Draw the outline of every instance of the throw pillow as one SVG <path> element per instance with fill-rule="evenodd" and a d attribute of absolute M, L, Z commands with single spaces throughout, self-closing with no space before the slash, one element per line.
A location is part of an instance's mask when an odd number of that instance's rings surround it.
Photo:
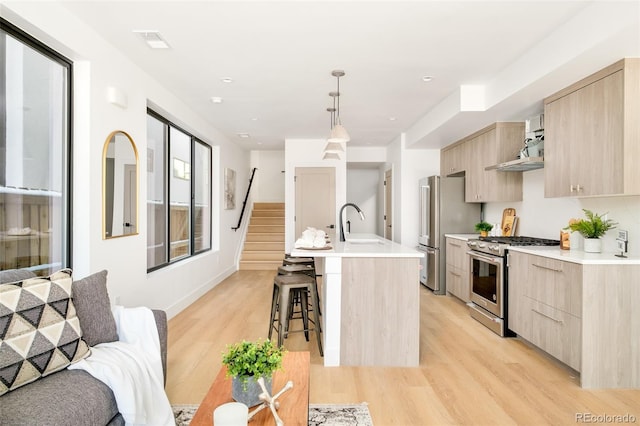
<path fill-rule="evenodd" d="M 100 343 L 117 341 L 118 337 L 116 323 L 111 309 L 109 296 L 107 290 L 107 271 L 103 270 L 82 279 L 74 282 L 72 286 L 72 295 L 82 330 L 83 338 L 89 346 L 94 346 Z"/>
<path fill-rule="evenodd" d="M 80 325 L 71 296 L 72 278 L 72 270 L 66 269 L 57 272 L 45 278 L 32 278 L 19 282 L 0 284 L 0 395 L 60 370 L 90 354 L 87 344 L 83 341 Z"/>

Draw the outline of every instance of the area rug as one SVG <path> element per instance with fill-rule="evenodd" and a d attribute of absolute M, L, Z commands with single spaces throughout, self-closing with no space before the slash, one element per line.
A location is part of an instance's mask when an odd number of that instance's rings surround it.
<path fill-rule="evenodd" d="M 310 404 L 309 415 L 309 426 L 373 426 L 367 403 L 359 404 Z M 197 410 L 198 405 L 175 405 L 172 406 L 176 420 L 176 426 L 188 426 L 193 416 Z"/>

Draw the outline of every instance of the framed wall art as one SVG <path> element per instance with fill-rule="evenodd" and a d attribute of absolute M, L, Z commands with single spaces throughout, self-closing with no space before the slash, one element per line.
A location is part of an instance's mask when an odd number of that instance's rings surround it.
<path fill-rule="evenodd" d="M 236 174 L 235 170 L 229 168 L 225 168 L 224 177 L 224 209 L 229 210 L 235 209 L 236 199 Z"/>

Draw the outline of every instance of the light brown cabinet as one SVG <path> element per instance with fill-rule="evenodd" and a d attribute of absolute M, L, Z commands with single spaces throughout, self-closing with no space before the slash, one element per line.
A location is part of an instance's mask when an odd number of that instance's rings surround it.
<path fill-rule="evenodd" d="M 545 99 L 545 197 L 616 195 L 629 195 L 640 194 L 640 168 L 636 165 L 640 152 L 640 59 L 624 59 L 568 87 Z"/>
<path fill-rule="evenodd" d="M 446 241 L 446 288 L 448 292 L 465 302 L 470 302 L 469 267 L 469 262 L 466 243 L 458 239 L 448 237 Z"/>
<path fill-rule="evenodd" d="M 457 142 L 443 149 L 441 153 L 441 174 L 449 176 L 465 175 L 465 202 L 487 202 L 522 201 L 522 173 L 516 172 L 503 172 L 495 170 L 485 170 L 486 167 L 515 159 L 517 154 L 523 145 L 524 137 L 524 123 L 501 122 L 492 124 Z"/>
<path fill-rule="evenodd" d="M 508 302 L 509 328 L 520 336 L 576 370 L 580 372 L 581 366 L 582 265 L 512 251 L 509 255 L 509 298 Z"/>
<path fill-rule="evenodd" d="M 468 151 L 463 143 L 455 143 L 442 149 L 441 154 L 441 175 L 448 176 L 458 176 L 464 173 L 469 162 L 467 157 Z"/>
<path fill-rule="evenodd" d="M 508 275 L 508 327 L 521 337 L 580 372 L 580 383 L 583 388 L 640 388 L 640 349 L 637 344 L 640 327 L 640 317 L 637 313 L 637 307 L 640 303 L 637 278 L 640 273 L 640 264 L 627 263 L 593 262 L 583 264 L 510 250 L 508 257 L 509 268 Z"/>

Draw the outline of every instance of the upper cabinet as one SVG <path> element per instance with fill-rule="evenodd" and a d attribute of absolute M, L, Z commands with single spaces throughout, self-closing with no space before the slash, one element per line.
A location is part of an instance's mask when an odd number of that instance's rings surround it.
<path fill-rule="evenodd" d="M 568 87 L 545 99 L 545 197 L 620 195 L 631 195 L 640 194 L 640 168 L 637 164 L 640 154 L 640 70 L 640 59 L 624 59 Z"/>
<path fill-rule="evenodd" d="M 443 149 L 441 155 L 441 173 L 446 176 L 461 175 L 463 171 L 465 176 L 465 202 L 485 202 L 522 201 L 522 173 L 507 173 L 494 170 L 484 170 L 489 166 L 514 159 L 521 148 L 524 140 L 524 122 L 499 122 L 491 125 Z"/>
<path fill-rule="evenodd" d="M 455 143 L 442 149 L 441 154 L 441 174 L 445 176 L 454 176 L 463 174 L 467 167 L 467 147 L 462 143 Z"/>

